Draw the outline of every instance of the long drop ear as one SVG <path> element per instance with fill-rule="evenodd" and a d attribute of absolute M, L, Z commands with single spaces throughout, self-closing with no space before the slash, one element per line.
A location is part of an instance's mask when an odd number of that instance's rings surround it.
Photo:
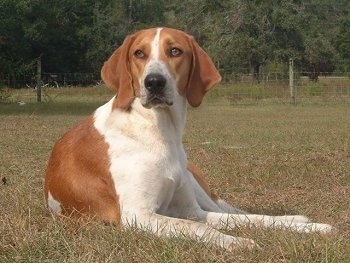
<path fill-rule="evenodd" d="M 210 90 L 213 86 L 217 84 L 221 81 L 221 77 L 213 62 L 212 61 L 205 51 L 201 48 L 193 37 L 189 40 L 191 41 L 193 54 L 192 68 L 192 72 L 189 81 L 186 92 L 186 96 L 188 101 L 191 106 L 196 107 L 200 105 L 206 92 Z"/>
<path fill-rule="evenodd" d="M 106 85 L 117 93 L 116 102 L 116 107 L 124 110 L 128 110 L 135 97 L 135 93 L 134 88 L 132 82 L 129 59 L 129 50 L 132 43 L 135 37 L 132 35 L 126 38 L 123 43 L 111 56 L 104 64 L 101 70 L 101 75 L 102 79 Z"/>

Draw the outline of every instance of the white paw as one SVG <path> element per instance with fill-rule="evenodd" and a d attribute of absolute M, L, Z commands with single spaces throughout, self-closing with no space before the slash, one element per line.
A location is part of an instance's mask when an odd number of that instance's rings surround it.
<path fill-rule="evenodd" d="M 332 231 L 333 227 L 327 224 L 315 223 L 291 223 L 289 226 L 285 225 L 286 228 L 300 233 L 310 233 L 315 232 L 324 233 L 329 233 Z"/>
<path fill-rule="evenodd" d="M 306 223 L 310 222 L 309 218 L 305 217 L 307 216 L 297 215 L 286 215 L 284 216 L 277 216 L 274 218 L 276 221 L 292 223 Z"/>
<path fill-rule="evenodd" d="M 249 250 L 247 251 L 259 250 L 260 248 L 261 247 L 257 244 L 256 244 L 254 240 L 248 238 L 232 237 L 231 236 L 231 240 L 225 244 L 224 243 L 224 248 L 230 251 L 239 250 Z"/>
<path fill-rule="evenodd" d="M 311 227 L 310 230 L 311 228 L 310 232 L 317 232 L 327 234 L 325 233 L 330 233 L 333 229 L 333 227 L 332 226 L 328 224 L 316 223 L 310 223 Z"/>

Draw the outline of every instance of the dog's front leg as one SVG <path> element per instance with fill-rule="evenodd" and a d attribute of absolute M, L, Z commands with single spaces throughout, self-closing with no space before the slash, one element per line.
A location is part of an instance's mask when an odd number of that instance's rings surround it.
<path fill-rule="evenodd" d="M 148 214 L 150 213 L 139 213 L 129 218 L 124 218 L 123 221 L 124 226 L 129 227 L 136 227 L 144 231 L 150 232 L 161 237 L 182 237 L 187 238 L 221 247 L 230 251 L 240 249 L 246 249 L 251 250 L 258 247 L 253 240 L 247 238 L 235 237 L 223 234 L 209 225 L 201 222 L 164 216 L 156 213 Z"/>
<path fill-rule="evenodd" d="M 308 222 L 307 218 L 303 216 L 270 216 L 266 215 L 246 214 L 227 214 L 210 212 L 206 212 L 206 221 L 214 227 L 217 228 L 232 228 L 245 226 L 252 227 L 260 227 L 282 229 L 288 229 L 293 231 L 306 233 L 311 232 L 317 232 L 326 233 L 331 232 L 332 228 L 329 224 L 314 223 Z"/>

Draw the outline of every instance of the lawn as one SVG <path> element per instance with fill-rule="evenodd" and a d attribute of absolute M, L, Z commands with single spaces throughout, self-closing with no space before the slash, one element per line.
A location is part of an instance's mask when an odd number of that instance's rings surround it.
<path fill-rule="evenodd" d="M 253 238 L 261 246 L 261 250 L 252 252 L 242 251 L 229 252 L 184 238 L 162 239 L 134 229 L 125 230 L 115 226 L 89 220 L 78 223 L 68 219 L 64 220 L 53 217 L 46 211 L 43 194 L 43 175 L 49 155 L 54 143 L 64 132 L 82 119 L 109 98 L 112 94 L 98 87 L 65 91 L 60 90 L 46 96 L 42 104 L 28 103 L 22 106 L 16 103 L 0 104 L 0 262 L 350 262 L 350 104 L 300 103 L 293 105 L 271 101 L 235 105 L 230 99 L 215 92 L 208 96 L 202 106 L 196 109 L 189 109 L 187 127 L 184 143 L 189 157 L 206 173 L 212 188 L 224 198 L 236 206 L 251 212 L 277 215 L 286 214 L 303 214 L 318 222 L 333 224 L 335 231 L 329 235 L 311 234 L 298 234 L 287 231 L 252 229 L 229 229 L 226 233 Z M 15 95 L 17 100 L 21 99 L 20 92 Z"/>

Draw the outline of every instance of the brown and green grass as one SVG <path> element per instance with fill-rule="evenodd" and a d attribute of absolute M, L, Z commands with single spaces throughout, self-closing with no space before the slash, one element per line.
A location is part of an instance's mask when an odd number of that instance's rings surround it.
<path fill-rule="evenodd" d="M 197 109 L 190 109 L 184 143 L 189 156 L 206 174 L 213 189 L 232 204 L 252 212 L 277 215 L 286 214 L 304 214 L 315 221 L 332 224 L 337 229 L 329 235 L 311 234 L 298 234 L 287 231 L 252 229 L 240 229 L 226 230 L 230 234 L 252 238 L 263 248 L 259 251 L 250 252 L 242 251 L 229 252 L 184 238 L 170 239 L 158 238 L 134 229 L 124 230 L 114 226 L 88 220 L 78 223 L 53 217 L 46 211 L 43 195 L 43 174 L 53 144 L 66 130 L 90 113 L 112 95 L 102 89 L 90 88 L 60 93 L 40 104 L 30 103 L 20 106 L 16 103 L 0 104 L 0 262 L 350 262 L 350 108 L 348 104 L 302 104 L 292 105 L 267 101 L 262 104 L 233 105 L 229 98 L 214 92 L 207 97 L 203 105 Z M 17 95 L 19 100 L 21 95 L 19 90 Z"/>

